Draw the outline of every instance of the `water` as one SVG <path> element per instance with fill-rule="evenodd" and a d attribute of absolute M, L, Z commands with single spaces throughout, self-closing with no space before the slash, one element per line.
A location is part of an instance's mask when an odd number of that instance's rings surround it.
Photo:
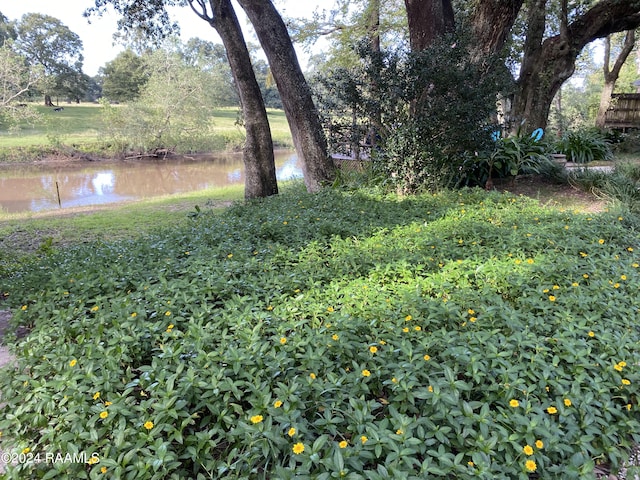
<path fill-rule="evenodd" d="M 241 154 L 196 156 L 181 158 L 86 162 L 75 162 L 70 164 L 12 165 L 0 166 L 0 210 L 7 212 L 39 211 L 59 208 L 57 189 L 59 191 L 62 208 L 105 204 L 201 190 L 244 183 L 244 168 Z M 275 155 L 278 181 L 303 176 L 296 155 L 288 151 L 277 151 Z"/>

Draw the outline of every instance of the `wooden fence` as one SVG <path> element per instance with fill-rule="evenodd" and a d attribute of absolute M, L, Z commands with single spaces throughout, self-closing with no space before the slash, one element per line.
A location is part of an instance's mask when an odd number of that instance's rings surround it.
<path fill-rule="evenodd" d="M 631 128 L 640 128 L 640 93 L 625 93 L 623 94 L 612 94 L 612 99 L 611 104 L 605 115 L 605 127 L 608 128 L 625 130 Z"/>

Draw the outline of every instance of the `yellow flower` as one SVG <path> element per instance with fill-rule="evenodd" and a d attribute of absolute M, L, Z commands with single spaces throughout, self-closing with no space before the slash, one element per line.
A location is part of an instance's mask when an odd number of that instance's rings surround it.
<path fill-rule="evenodd" d="M 475 313 L 476 312 L 472 309 L 468 309 L 467 313 L 470 315 L 474 315 Z"/>
<path fill-rule="evenodd" d="M 602 245 L 603 243 L 604 245 L 605 241 L 604 239 L 600 239 L 599 238 L 598 243 Z"/>
<path fill-rule="evenodd" d="M 99 310 L 99 306 L 96 305 L 92 307 L 91 310 L 93 312 L 97 312 L 95 311 Z"/>
<path fill-rule="evenodd" d="M 397 429 L 396 432 L 397 435 L 401 435 L 405 432 L 401 429 Z"/>
<path fill-rule="evenodd" d="M 545 446 L 544 445 L 543 441 L 539 440 L 536 440 L 535 444 L 536 448 L 541 449 Z"/>
<path fill-rule="evenodd" d="M 427 354 L 426 353 L 423 357 L 423 359 L 426 361 L 428 361 L 432 358 Z"/>
<path fill-rule="evenodd" d="M 628 411 L 630 411 L 632 407 L 632 406 L 631 404 L 627 404 L 626 407 Z"/>
<path fill-rule="evenodd" d="M 407 315 L 405 318 L 405 321 L 410 321 L 412 320 L 412 316 L 411 315 Z"/>
<path fill-rule="evenodd" d="M 557 290 L 561 288 L 557 285 L 553 285 L 552 289 L 555 290 Z"/>
<path fill-rule="evenodd" d="M 96 456 L 91 456 L 87 461 L 88 464 L 91 465 L 98 463 L 99 463 L 99 458 Z"/>
<path fill-rule="evenodd" d="M 614 364 L 614 369 L 618 371 L 622 371 L 623 369 L 623 368 L 620 364 L 616 364 L 615 366 Z"/>
<path fill-rule="evenodd" d="M 527 460 L 525 463 L 525 467 L 527 471 L 531 472 L 535 472 L 537 468 L 535 461 L 531 460 Z"/>
<path fill-rule="evenodd" d="M 515 399 L 511 399 L 513 400 L 510 400 L 509 405 L 513 408 L 519 407 L 519 401 Z"/>
<path fill-rule="evenodd" d="M 553 414 L 557 413 L 557 409 L 553 406 L 551 406 L 547 408 L 547 412 L 550 414 Z"/>
<path fill-rule="evenodd" d="M 251 417 L 250 416 L 250 421 L 254 424 L 256 424 L 262 422 L 264 418 L 263 417 L 262 415 L 255 415 Z"/>
<path fill-rule="evenodd" d="M 330 305 L 327 309 L 327 312 L 332 313 L 330 312 L 334 312 L 334 308 L 331 306 Z"/>
<path fill-rule="evenodd" d="M 629 385 L 632 383 L 627 379 L 622 379 L 621 381 L 623 385 Z"/>
<path fill-rule="evenodd" d="M 305 448 L 303 444 L 299 442 L 295 444 L 294 444 L 292 448 L 293 453 L 297 455 L 303 453 Z"/>
<path fill-rule="evenodd" d="M 469 320 L 471 323 L 475 323 L 477 319 L 477 318 L 473 316 L 469 318 Z"/>
<path fill-rule="evenodd" d="M 572 405 L 572 401 L 570 399 L 566 398 L 563 401 L 563 402 L 566 407 L 570 407 Z"/>
<path fill-rule="evenodd" d="M 26 455 L 27 454 L 32 450 L 28 447 L 27 447 L 23 449 L 21 453 Z"/>
<path fill-rule="evenodd" d="M 130 316 L 133 318 L 137 317 L 137 312 L 132 312 Z"/>
<path fill-rule="evenodd" d="M 415 331 L 421 331 L 421 327 L 420 326 L 416 326 L 414 327 Z"/>
<path fill-rule="evenodd" d="M 97 400 L 100 396 L 100 392 L 96 392 L 93 396 L 93 400 Z"/>
<path fill-rule="evenodd" d="M 516 265 L 519 265 L 523 262 L 519 259 L 516 259 L 515 262 Z"/>
<path fill-rule="evenodd" d="M 640 264 L 636 263 L 633 263 L 632 266 L 634 268 L 638 268 L 640 265 Z"/>
<path fill-rule="evenodd" d="M 377 353 L 378 350 L 376 346 L 370 346 L 369 349 L 370 353 L 374 354 Z"/>
<path fill-rule="evenodd" d="M 21 308 L 22 311 L 26 311 L 28 307 L 26 306 L 28 305 L 23 305 Z"/>
<path fill-rule="evenodd" d="M 363 445 L 368 441 L 368 437 L 367 437 L 364 435 L 363 434 L 360 438 L 361 442 Z"/>
<path fill-rule="evenodd" d="M 169 324 L 167 327 L 166 332 L 170 333 L 173 329 L 175 327 L 174 324 Z"/>
<path fill-rule="evenodd" d="M 296 429 L 293 427 L 292 427 L 287 431 L 288 436 L 293 437 L 296 433 Z"/>
<path fill-rule="evenodd" d="M 431 393 L 433 393 L 433 388 L 430 384 L 428 387 L 428 391 Z"/>
<path fill-rule="evenodd" d="M 589 331 L 588 334 L 588 336 L 593 338 L 594 336 L 595 338 L 595 333 L 593 331 Z"/>
<path fill-rule="evenodd" d="M 273 405 L 275 409 L 276 408 L 280 408 L 282 406 L 283 402 L 280 400 L 276 400 Z"/>
<path fill-rule="evenodd" d="M 543 293 L 545 293 L 545 294 L 549 292 L 549 289 L 545 289 L 544 288 Z"/>
<path fill-rule="evenodd" d="M 405 333 L 409 332 L 409 329 L 406 327 L 405 326 L 402 330 L 403 333 Z"/>
<path fill-rule="evenodd" d="M 274 307 L 271 305 L 270 305 L 266 307 L 267 312 L 268 311 L 272 311 Z"/>
<path fill-rule="evenodd" d="M 620 276 L 620 279 L 624 281 L 628 280 L 627 279 L 626 274 L 625 276 L 624 274 Z"/>
<path fill-rule="evenodd" d="M 580 285 L 576 282 L 573 282 L 572 285 L 573 287 L 577 287 Z"/>
<path fill-rule="evenodd" d="M 316 374 L 312 372 L 312 373 L 309 374 L 310 378 L 312 379 L 316 379 Z"/>
<path fill-rule="evenodd" d="M 76 366 L 77 362 L 77 360 L 76 359 L 72 359 L 69 363 L 69 366 L 74 367 Z"/>
<path fill-rule="evenodd" d="M 144 425 L 143 425 L 145 429 L 150 430 L 154 427 L 154 425 L 152 421 L 149 421 L 145 422 Z"/>
<path fill-rule="evenodd" d="M 469 467 L 474 467 L 474 465 L 475 465 L 473 461 L 468 461 L 467 464 Z"/>
<path fill-rule="evenodd" d="M 363 372 L 361 372 L 364 377 L 369 377 L 371 374 L 369 370 L 365 369 L 363 370 L 361 371 Z"/>
<path fill-rule="evenodd" d="M 339 442 L 339 448 L 343 449 L 347 447 L 348 446 L 348 442 L 346 440 L 342 440 L 344 441 Z"/>
<path fill-rule="evenodd" d="M 108 416 L 108 412 L 106 411 L 102 411 L 99 415 L 100 418 L 103 419 L 107 418 Z"/>
<path fill-rule="evenodd" d="M 525 445 L 523 448 L 523 453 L 524 451 L 525 455 L 529 456 L 533 455 L 534 452 L 532 447 L 529 445 Z"/>
<path fill-rule="evenodd" d="M 107 472 L 107 467 L 103 466 L 101 469 L 101 473 L 104 474 Z"/>
<path fill-rule="evenodd" d="M 396 377 L 394 377 L 391 379 L 392 383 L 397 383 L 398 381 Z"/>
<path fill-rule="evenodd" d="M 534 262 L 534 260 L 530 258 L 531 259 L 527 259 L 527 263 L 529 264 L 533 264 Z"/>
<path fill-rule="evenodd" d="M 337 334 L 333 334 L 332 337 L 333 340 L 336 341 L 340 338 L 339 337 Z"/>
<path fill-rule="evenodd" d="M 230 252 L 227 256 L 227 258 L 231 259 L 233 256 L 232 252 L 231 254 Z"/>
<path fill-rule="evenodd" d="M 618 361 L 618 365 L 620 365 L 622 367 L 626 367 L 627 365 L 628 364 L 624 361 L 620 361 L 619 363 Z"/>
<path fill-rule="evenodd" d="M 554 302 L 556 299 L 557 298 L 553 295 L 551 295 L 547 298 L 549 298 L 549 301 Z"/>
<path fill-rule="evenodd" d="M 287 343 L 287 339 L 285 337 L 281 337 L 280 340 L 280 344 L 284 345 L 285 344 Z"/>
<path fill-rule="evenodd" d="M 107 406 L 107 407 L 113 404 L 111 403 L 113 402 L 107 401 L 105 402 L 105 406 Z"/>
<path fill-rule="evenodd" d="M 584 275 L 583 273 L 583 278 L 588 279 L 589 277 L 589 275 L 585 273 Z"/>

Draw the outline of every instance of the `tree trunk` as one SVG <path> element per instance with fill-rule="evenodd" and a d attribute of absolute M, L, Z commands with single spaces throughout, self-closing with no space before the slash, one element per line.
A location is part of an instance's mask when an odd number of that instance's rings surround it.
<path fill-rule="evenodd" d="M 54 105 L 52 101 L 51 97 L 49 94 L 45 94 L 44 101 L 44 105 L 48 107 L 53 107 Z"/>
<path fill-rule="evenodd" d="M 635 43 L 635 35 L 634 31 L 627 31 L 625 37 L 623 47 L 615 61 L 613 68 L 610 69 L 611 53 L 611 36 L 607 36 L 605 40 L 605 46 L 603 67 L 604 79 L 604 84 L 600 99 L 600 103 L 595 123 L 598 128 L 604 128 L 606 112 L 610 106 L 611 96 L 613 92 L 622 67 L 631 53 Z"/>
<path fill-rule="evenodd" d="M 243 155 L 245 170 L 245 199 L 270 196 L 278 193 L 272 138 L 266 111 L 258 83 L 255 76 L 247 47 L 237 17 L 229 0 L 211 0 L 214 16 L 212 26 L 216 29 L 222 40 L 226 50 L 231 69 L 238 91 L 243 112 L 246 132 L 246 140 L 243 149 Z"/>
<path fill-rule="evenodd" d="M 295 147 L 302 166 L 307 190 L 311 192 L 319 191 L 325 184 L 332 182 L 335 177 L 335 166 L 327 151 L 327 146 L 318 113 L 311 96 L 311 91 L 302 72 L 285 24 L 270 0 L 237 0 L 245 11 L 251 22 L 268 59 L 274 79 L 281 97 Z"/>
<path fill-rule="evenodd" d="M 405 5 L 407 14 L 411 51 L 418 52 L 424 50 L 445 33 L 453 31 L 455 26 L 454 19 L 454 11 L 450 0 L 405 0 Z"/>
<path fill-rule="evenodd" d="M 479 0 L 471 18 L 473 38 L 477 40 L 472 52 L 472 58 L 476 61 L 481 61 L 485 58 L 501 52 L 512 29 L 514 23 L 525 0 Z"/>
<path fill-rule="evenodd" d="M 538 128 L 546 128 L 551 103 L 560 86 L 574 73 L 576 57 L 588 43 L 616 32 L 635 29 L 640 25 L 640 4 L 635 0 L 602 0 L 596 4 L 569 24 L 567 18 L 566 1 L 563 1 L 562 16 L 560 23 L 560 33 L 543 41 L 545 25 L 546 0 L 532 0 L 529 10 L 528 29 L 517 92 L 514 99 L 512 116 L 515 125 L 522 125 L 528 132 Z"/>

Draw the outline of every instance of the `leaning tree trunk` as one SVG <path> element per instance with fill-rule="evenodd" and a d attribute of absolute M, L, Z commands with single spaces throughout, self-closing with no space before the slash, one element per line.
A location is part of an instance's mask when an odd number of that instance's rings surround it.
<path fill-rule="evenodd" d="M 546 128 L 551 104 L 560 87 L 574 72 L 576 58 L 585 46 L 596 39 L 605 37 L 611 33 L 636 29 L 640 24 L 640 3 L 636 0 L 602 0 L 568 24 L 566 0 L 563 0 L 562 17 L 560 23 L 560 33 L 542 41 L 545 25 L 546 0 L 533 0 L 529 10 L 528 29 L 517 92 L 514 99 L 512 116 L 516 125 L 522 125 L 526 130 L 531 131 L 537 128 Z"/>
<path fill-rule="evenodd" d="M 212 24 L 220 36 L 225 47 L 233 76 L 237 87 L 243 112 L 246 132 L 246 139 L 243 151 L 243 155 L 245 170 L 245 199 L 270 196 L 278 193 L 272 138 L 266 110 L 259 86 L 255 76 L 250 57 L 237 17 L 229 0 L 212 0 L 211 4 L 215 14 Z"/>
<path fill-rule="evenodd" d="M 44 105 L 48 107 L 53 107 L 54 105 L 52 101 L 51 97 L 49 94 L 45 94 L 44 101 Z"/>
<path fill-rule="evenodd" d="M 419 52 L 424 50 L 445 33 L 453 31 L 455 27 L 454 16 L 451 0 L 405 0 L 405 4 L 407 15 L 411 50 L 414 52 Z"/>
<path fill-rule="evenodd" d="M 251 22 L 268 59 L 274 79 L 280 94 L 298 156 L 302 166 L 307 190 L 311 192 L 319 191 L 323 185 L 332 182 L 335 177 L 335 166 L 327 150 L 327 146 L 319 116 L 311 96 L 311 91 L 302 72 L 287 29 L 281 17 L 270 0 L 237 0 L 245 11 Z"/>

